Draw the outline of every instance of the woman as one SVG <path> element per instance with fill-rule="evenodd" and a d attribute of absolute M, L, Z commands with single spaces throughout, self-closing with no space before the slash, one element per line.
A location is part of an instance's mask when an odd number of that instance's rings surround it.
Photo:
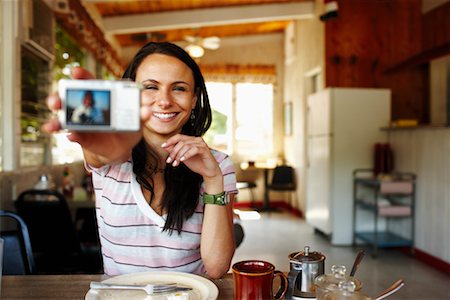
<path fill-rule="evenodd" d="M 82 146 L 87 168 L 92 171 L 96 198 L 97 216 L 105 273 L 111 275 L 151 270 L 165 270 L 207 274 L 213 278 L 219 278 L 228 271 L 235 250 L 232 225 L 232 201 L 237 192 L 235 174 L 232 162 L 225 154 L 210 149 L 201 137 L 209 128 L 211 121 L 211 111 L 203 77 L 195 61 L 181 48 L 171 43 L 147 43 L 138 53 L 122 76 L 143 84 L 141 104 L 142 133 L 88 133 L 74 132 L 68 137 Z M 60 107 L 60 100 L 54 96 L 48 98 L 49 106 L 54 109 Z M 75 78 L 90 78 L 83 69 L 76 69 L 72 72 Z M 46 124 L 46 130 L 51 131 L 59 130 L 59 123 L 53 121 Z M 223 191 L 230 203 L 223 203 Z"/>

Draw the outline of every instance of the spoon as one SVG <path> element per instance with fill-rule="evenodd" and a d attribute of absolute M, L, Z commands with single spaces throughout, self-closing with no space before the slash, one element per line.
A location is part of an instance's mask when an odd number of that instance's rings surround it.
<path fill-rule="evenodd" d="M 360 250 L 357 255 L 356 257 L 350 273 L 350 276 L 353 277 L 356 271 L 358 266 L 362 260 L 365 254 L 365 252 L 364 250 Z"/>
<path fill-rule="evenodd" d="M 393 294 L 398 291 L 401 287 L 403 287 L 405 283 L 404 282 L 402 279 L 400 279 L 394 283 L 388 288 L 382 292 L 375 296 L 374 300 L 380 300 L 385 298 Z"/>

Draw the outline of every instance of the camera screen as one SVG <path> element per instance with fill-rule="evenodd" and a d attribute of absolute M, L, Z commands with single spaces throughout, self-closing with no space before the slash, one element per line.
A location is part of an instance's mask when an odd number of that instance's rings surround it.
<path fill-rule="evenodd" d="M 107 90 L 97 90 L 75 89 L 66 89 L 66 114 L 67 118 L 66 121 L 68 125 L 98 125 L 107 126 L 111 125 L 111 91 Z"/>

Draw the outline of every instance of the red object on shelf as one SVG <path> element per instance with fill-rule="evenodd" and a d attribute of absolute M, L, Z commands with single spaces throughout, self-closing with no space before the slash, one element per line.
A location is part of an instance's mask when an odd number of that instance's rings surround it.
<path fill-rule="evenodd" d="M 389 143 L 376 143 L 374 147 L 374 176 L 378 176 L 380 174 L 390 174 L 394 169 L 394 157 L 392 149 Z"/>

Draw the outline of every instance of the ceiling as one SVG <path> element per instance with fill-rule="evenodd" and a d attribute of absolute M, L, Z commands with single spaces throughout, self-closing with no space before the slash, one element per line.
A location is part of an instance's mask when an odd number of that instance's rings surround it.
<path fill-rule="evenodd" d="M 221 38 L 220 44 L 224 44 L 227 39 L 233 37 L 241 37 L 278 33 L 283 33 L 290 21 L 314 17 L 315 4 L 316 0 L 114 0 L 43 0 L 53 9 L 57 22 L 82 46 L 91 51 L 96 59 L 104 64 L 117 76 L 122 73 L 124 67 L 134 54 L 141 46 L 150 41 L 167 41 L 176 43 L 183 47 L 187 46 L 186 36 L 192 36 L 197 38 L 216 37 Z"/>
<path fill-rule="evenodd" d="M 121 47 L 140 46 L 150 41 L 165 41 L 178 42 L 183 41 L 186 36 L 208 37 L 213 36 L 222 37 L 240 36 L 283 32 L 290 20 L 304 17 L 312 12 L 314 0 L 121 0 L 117 1 L 105 0 L 81 0 L 83 5 L 106 35 L 106 38 Z"/>

